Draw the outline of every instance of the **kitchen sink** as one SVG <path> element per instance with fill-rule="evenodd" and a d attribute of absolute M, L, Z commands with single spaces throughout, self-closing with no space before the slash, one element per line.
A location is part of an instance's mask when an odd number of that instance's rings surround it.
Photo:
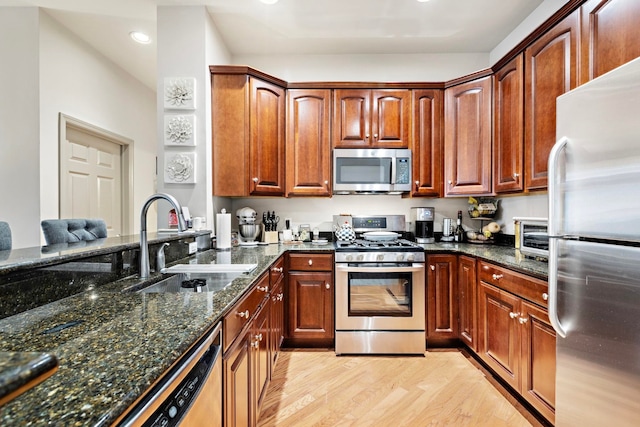
<path fill-rule="evenodd" d="M 138 290 L 139 293 L 161 293 L 192 292 L 213 292 L 221 290 L 227 287 L 236 277 L 240 276 L 244 273 L 237 270 L 233 272 L 205 273 L 181 273 L 170 276 L 142 289 Z"/>

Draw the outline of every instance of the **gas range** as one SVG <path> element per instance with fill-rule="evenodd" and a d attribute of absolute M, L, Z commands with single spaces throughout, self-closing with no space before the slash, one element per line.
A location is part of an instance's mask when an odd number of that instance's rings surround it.
<path fill-rule="evenodd" d="M 392 241 L 377 242 L 358 239 L 352 242 L 337 241 L 335 246 L 335 262 L 340 263 L 344 262 L 353 263 L 388 262 L 425 262 L 425 257 L 423 248 L 413 242 L 404 239 L 400 239 Z"/>

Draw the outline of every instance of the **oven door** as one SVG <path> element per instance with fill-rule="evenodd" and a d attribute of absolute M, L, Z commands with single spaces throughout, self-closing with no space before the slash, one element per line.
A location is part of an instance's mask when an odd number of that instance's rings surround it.
<path fill-rule="evenodd" d="M 424 264 L 414 263 L 408 266 L 386 265 L 360 265 L 336 264 L 336 330 L 386 330 L 425 331 L 425 285 Z"/>

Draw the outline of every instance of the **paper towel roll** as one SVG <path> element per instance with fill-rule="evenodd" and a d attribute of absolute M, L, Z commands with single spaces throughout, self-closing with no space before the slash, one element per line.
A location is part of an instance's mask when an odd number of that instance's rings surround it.
<path fill-rule="evenodd" d="M 226 213 L 226 209 L 222 209 L 220 214 L 216 214 L 216 249 L 231 249 L 231 214 Z"/>

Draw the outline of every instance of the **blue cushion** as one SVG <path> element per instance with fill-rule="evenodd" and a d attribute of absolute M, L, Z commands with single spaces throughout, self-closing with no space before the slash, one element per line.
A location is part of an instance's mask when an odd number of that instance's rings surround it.
<path fill-rule="evenodd" d="M 63 219 L 59 220 L 43 220 L 41 224 L 43 232 L 47 245 L 61 243 L 67 243 L 83 241 L 88 241 L 107 237 L 106 223 L 100 219 Z"/>
<path fill-rule="evenodd" d="M 5 250 L 11 250 L 12 246 L 12 237 L 10 228 L 7 222 L 0 221 L 0 251 Z"/>

